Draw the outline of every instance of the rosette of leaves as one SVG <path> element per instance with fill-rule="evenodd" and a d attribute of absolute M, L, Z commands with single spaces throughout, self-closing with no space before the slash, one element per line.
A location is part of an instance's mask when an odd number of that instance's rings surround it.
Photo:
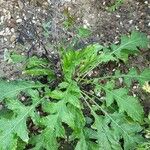
<path fill-rule="evenodd" d="M 144 119 L 145 116 L 143 108 L 138 98 L 133 96 L 130 90 L 133 81 L 138 82 L 140 87 L 150 80 L 150 69 L 146 68 L 140 72 L 134 68 L 130 69 L 128 73 L 122 73 L 118 70 L 114 74 L 101 76 L 96 78 L 90 77 L 88 75 L 93 69 L 102 64 L 110 62 L 119 62 L 121 59 L 124 63 L 128 61 L 128 56 L 135 54 L 140 53 L 139 48 L 146 48 L 148 44 L 148 41 L 145 34 L 137 32 L 133 32 L 130 36 L 122 36 L 120 43 L 116 45 L 112 44 L 111 46 L 106 48 L 98 44 L 91 44 L 82 49 L 74 50 L 73 47 L 61 53 L 60 59 L 61 69 L 62 71 L 61 82 L 52 88 L 50 82 L 44 84 L 28 81 L 9 81 L 0 80 L 0 99 L 2 103 L 0 118 L 0 150 L 7 150 L 17 149 L 21 150 L 25 149 L 42 150 L 56 150 L 63 147 L 62 143 L 66 143 L 76 150 L 125 150 L 136 149 L 138 145 L 147 142 L 142 133 L 144 129 L 145 120 Z M 54 71 L 47 67 L 47 62 L 37 57 L 35 63 L 28 62 L 25 72 L 33 75 L 43 76 L 47 75 L 48 81 L 56 79 L 51 77 L 51 73 L 45 73 L 49 70 L 54 75 Z M 123 82 L 122 86 L 118 86 L 115 82 L 122 77 Z M 21 99 L 22 92 L 27 94 L 23 102 Z M 39 67 L 44 70 L 37 73 Z M 31 129 L 31 125 L 33 126 L 35 130 Z M 101 82 L 104 78 L 106 82 Z M 35 69 L 35 71 L 29 69 Z"/>

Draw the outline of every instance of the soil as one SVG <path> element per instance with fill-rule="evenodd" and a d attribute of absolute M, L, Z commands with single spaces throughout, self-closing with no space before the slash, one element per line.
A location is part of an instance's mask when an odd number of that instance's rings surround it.
<path fill-rule="evenodd" d="M 19 52 L 23 54 L 27 55 L 28 51 L 31 51 L 31 55 L 34 54 L 42 56 L 45 52 L 45 47 L 41 46 L 48 42 L 52 42 L 51 43 L 55 41 L 59 42 L 64 32 L 61 25 L 60 25 L 64 18 L 62 14 L 63 10 L 67 8 L 72 15 L 76 20 L 76 24 L 88 27 L 92 30 L 92 35 L 89 40 L 91 42 L 98 42 L 107 45 L 113 42 L 116 43 L 119 41 L 121 34 L 127 34 L 136 29 L 146 33 L 150 37 L 150 1 L 136 0 L 126 0 L 117 10 L 113 12 L 109 12 L 106 8 L 113 4 L 114 0 L 101 0 L 101 2 L 98 0 L 53 0 L 49 1 L 45 0 L 41 1 L 37 0 L 0 0 L 0 77 L 5 77 L 11 79 L 17 78 L 20 76 L 20 72 L 18 72 L 18 67 L 7 62 L 8 61 L 6 57 L 10 52 Z M 141 67 L 149 65 L 149 53 L 148 53 L 145 60 L 145 55 L 140 56 L 138 59 L 132 61 L 132 63 L 140 64 Z M 51 23 L 51 29 L 49 26 L 48 30 L 52 33 L 49 39 L 44 38 L 42 34 L 43 33 L 43 22 L 47 22 Z M 51 52 L 53 51 L 49 46 L 47 50 Z M 47 28 L 49 24 L 44 24 Z M 39 44 L 39 40 L 43 42 Z M 147 63 L 144 61 L 148 59 Z"/>

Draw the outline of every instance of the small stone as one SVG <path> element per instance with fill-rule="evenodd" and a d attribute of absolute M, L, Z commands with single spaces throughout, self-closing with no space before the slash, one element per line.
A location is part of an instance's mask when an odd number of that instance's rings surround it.
<path fill-rule="evenodd" d="M 4 34 L 4 30 L 0 31 L 0 36 L 3 36 Z"/>
<path fill-rule="evenodd" d="M 16 36 L 14 35 L 13 34 L 10 38 L 10 41 L 13 42 L 16 40 Z"/>
<path fill-rule="evenodd" d="M 25 101 L 26 98 L 23 96 L 21 98 L 22 101 Z"/>
<path fill-rule="evenodd" d="M 7 42 L 7 38 L 3 38 L 5 39 L 3 40 Z"/>
<path fill-rule="evenodd" d="M 1 16 L 0 20 L 0 24 L 4 23 L 4 16 Z"/>
<path fill-rule="evenodd" d="M 22 22 L 22 19 L 17 19 L 16 22 L 18 23 Z"/>
<path fill-rule="evenodd" d="M 118 18 L 122 17 L 120 15 L 116 15 L 117 19 Z"/>
<path fill-rule="evenodd" d="M 9 28 L 7 27 L 5 30 L 5 32 L 10 32 Z"/>
<path fill-rule="evenodd" d="M 36 24 L 36 21 L 34 20 L 32 20 L 32 23 Z"/>
<path fill-rule="evenodd" d="M 136 95 L 137 94 L 133 93 L 133 97 L 136 97 Z"/>
<path fill-rule="evenodd" d="M 129 24 L 132 24 L 133 22 L 133 20 L 131 20 L 130 19 Z"/>
<path fill-rule="evenodd" d="M 13 28 L 11 28 L 11 32 L 14 33 L 15 31 L 15 29 Z"/>
<path fill-rule="evenodd" d="M 120 22 L 120 25 L 123 26 L 123 22 Z"/>
<path fill-rule="evenodd" d="M 120 85 L 121 84 L 123 83 L 123 78 L 119 78 Z"/>

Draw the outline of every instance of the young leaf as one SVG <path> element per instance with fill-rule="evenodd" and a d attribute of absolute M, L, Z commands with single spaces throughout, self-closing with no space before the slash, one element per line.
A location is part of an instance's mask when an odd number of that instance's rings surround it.
<path fill-rule="evenodd" d="M 79 37 L 88 37 L 91 33 L 91 31 L 85 28 L 81 27 L 78 29 L 78 33 Z"/>
<path fill-rule="evenodd" d="M 107 8 L 107 10 L 112 11 L 114 11 L 119 8 L 124 1 L 125 0 L 115 0 L 114 4 L 111 6 Z"/>
<path fill-rule="evenodd" d="M 27 67 L 28 68 L 41 67 L 48 65 L 49 62 L 45 59 L 39 58 L 36 56 L 32 56 L 34 57 L 29 58 L 27 64 L 26 63 Z"/>
<path fill-rule="evenodd" d="M 65 79 L 65 80 L 69 81 L 73 79 L 72 78 L 75 72 L 75 70 L 78 64 L 79 66 L 80 62 L 80 59 L 79 61 L 77 54 L 78 56 L 77 52 L 74 51 L 74 50 L 70 50 L 65 54 L 64 55 L 62 59 L 62 66 L 63 72 Z"/>
<path fill-rule="evenodd" d="M 27 57 L 26 56 L 14 53 L 12 54 L 10 55 L 12 56 L 10 56 L 13 63 L 18 63 L 25 62 L 26 59 L 27 61 Z"/>
<path fill-rule="evenodd" d="M 23 71 L 23 74 L 25 74 L 33 76 L 46 76 L 47 75 L 49 77 L 53 78 L 54 77 L 54 73 L 49 69 L 39 68 L 34 68 L 32 69 L 25 69 L 27 70 Z"/>
<path fill-rule="evenodd" d="M 61 90 L 57 90 L 57 89 L 53 91 L 49 94 L 47 95 L 54 99 L 63 100 L 67 103 L 67 102 L 71 104 L 80 109 L 81 109 L 82 106 L 81 105 L 80 100 L 81 96 L 81 92 L 76 82 L 72 81 L 73 82 L 69 84 L 65 91 L 62 92 Z"/>
<path fill-rule="evenodd" d="M 66 102 L 62 100 L 56 103 L 51 103 L 53 102 L 49 103 L 43 103 L 42 107 L 45 112 L 52 114 L 57 114 L 59 118 L 59 122 L 63 122 L 67 124 L 72 128 L 74 128 L 74 119 L 72 114 L 68 109 L 66 105 Z M 51 118 L 51 114 L 49 117 Z"/>

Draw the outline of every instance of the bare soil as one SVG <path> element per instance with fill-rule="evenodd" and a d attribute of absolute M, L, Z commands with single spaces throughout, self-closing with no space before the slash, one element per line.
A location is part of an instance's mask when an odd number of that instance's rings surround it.
<path fill-rule="evenodd" d="M 9 52 L 16 51 L 26 55 L 29 49 L 32 53 L 42 55 L 45 51 L 42 45 L 48 42 L 52 42 L 60 40 L 64 33 L 61 25 L 60 25 L 64 18 L 62 14 L 64 9 L 68 8 L 69 12 L 73 15 L 76 20 L 76 24 L 86 26 L 92 30 L 92 35 L 89 40 L 89 42 L 98 42 L 107 45 L 113 42 L 117 43 L 119 40 L 121 34 L 125 34 L 129 33 L 134 30 L 139 30 L 146 33 L 150 37 L 150 1 L 136 0 L 127 0 L 114 12 L 109 12 L 106 8 L 111 5 L 112 5 L 114 1 L 104 0 L 98 1 L 100 0 L 48 0 L 50 1 L 44 0 L 0 0 L 0 77 L 13 78 L 11 79 L 18 77 L 19 73 L 18 71 L 18 67 L 11 64 L 7 62 L 7 58 L 5 58 Z M 135 60 L 135 65 L 136 64 L 141 66 L 149 66 L 149 51 L 148 54 L 144 54 L 137 59 L 132 61 L 133 65 Z M 47 29 L 52 33 L 49 39 L 45 39 L 42 34 L 43 30 L 43 22 L 49 22 L 52 26 Z M 52 49 L 48 48 L 48 51 L 52 51 Z M 39 44 L 39 40 L 43 42 Z"/>

